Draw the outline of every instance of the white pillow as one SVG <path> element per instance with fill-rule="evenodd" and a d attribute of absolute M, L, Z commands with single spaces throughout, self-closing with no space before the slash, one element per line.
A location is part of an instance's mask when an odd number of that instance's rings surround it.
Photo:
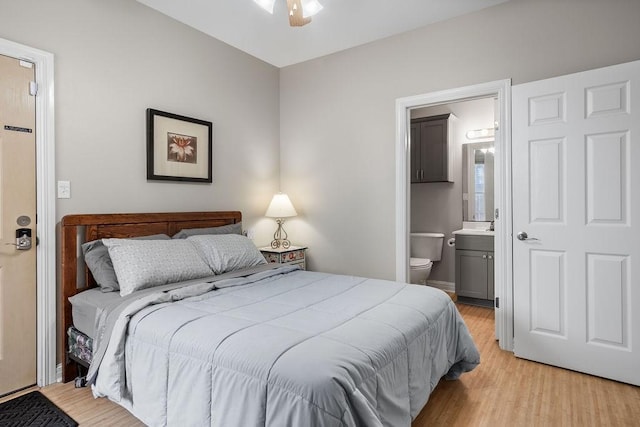
<path fill-rule="evenodd" d="M 250 239 L 244 236 L 235 234 L 224 234 L 222 235 L 200 235 L 187 237 L 187 241 L 191 242 L 215 274 L 221 274 L 227 272 L 255 266 L 263 264 L 266 264 L 266 260 Z"/>
<path fill-rule="evenodd" d="M 154 286 L 211 276 L 213 273 L 191 243 L 184 240 L 140 240 L 118 239 L 103 239 L 103 243 L 107 247 L 120 287 L 121 296 L 127 295 L 135 291 Z"/>

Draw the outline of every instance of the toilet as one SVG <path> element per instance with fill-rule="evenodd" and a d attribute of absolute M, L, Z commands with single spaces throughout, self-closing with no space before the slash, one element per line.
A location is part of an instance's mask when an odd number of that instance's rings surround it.
<path fill-rule="evenodd" d="M 433 266 L 433 261 L 440 261 L 443 247 L 444 234 L 440 233 L 410 233 L 410 283 L 425 285 Z"/>

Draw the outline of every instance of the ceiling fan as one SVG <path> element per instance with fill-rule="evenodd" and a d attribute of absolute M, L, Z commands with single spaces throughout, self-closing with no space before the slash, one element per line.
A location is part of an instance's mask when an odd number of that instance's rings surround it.
<path fill-rule="evenodd" d="M 287 0 L 287 5 L 288 9 L 290 26 L 295 27 L 301 27 L 311 22 L 311 17 L 320 11 L 324 7 L 316 0 Z M 273 14 L 275 4 L 276 0 L 254 0 L 257 4 L 268 12 Z"/>

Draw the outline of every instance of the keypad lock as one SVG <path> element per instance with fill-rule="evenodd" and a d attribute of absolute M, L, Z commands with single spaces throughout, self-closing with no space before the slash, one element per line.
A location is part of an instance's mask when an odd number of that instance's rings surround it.
<path fill-rule="evenodd" d="M 15 245 L 17 250 L 29 250 L 32 246 L 32 242 L 31 229 L 25 228 L 21 228 L 16 230 L 16 241 Z"/>

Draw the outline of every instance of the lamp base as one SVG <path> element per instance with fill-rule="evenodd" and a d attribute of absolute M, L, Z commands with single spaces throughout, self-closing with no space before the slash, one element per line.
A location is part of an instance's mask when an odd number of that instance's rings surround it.
<path fill-rule="evenodd" d="M 274 249 L 282 248 L 287 250 L 291 245 L 286 232 L 283 227 L 284 219 L 278 218 L 275 222 L 279 225 L 274 235 L 274 239 L 271 243 L 271 247 Z"/>
<path fill-rule="evenodd" d="M 284 249 L 288 249 L 291 245 L 290 241 L 288 240 L 284 240 L 280 239 L 282 240 L 273 240 L 271 243 L 271 247 L 274 249 L 282 248 Z"/>

